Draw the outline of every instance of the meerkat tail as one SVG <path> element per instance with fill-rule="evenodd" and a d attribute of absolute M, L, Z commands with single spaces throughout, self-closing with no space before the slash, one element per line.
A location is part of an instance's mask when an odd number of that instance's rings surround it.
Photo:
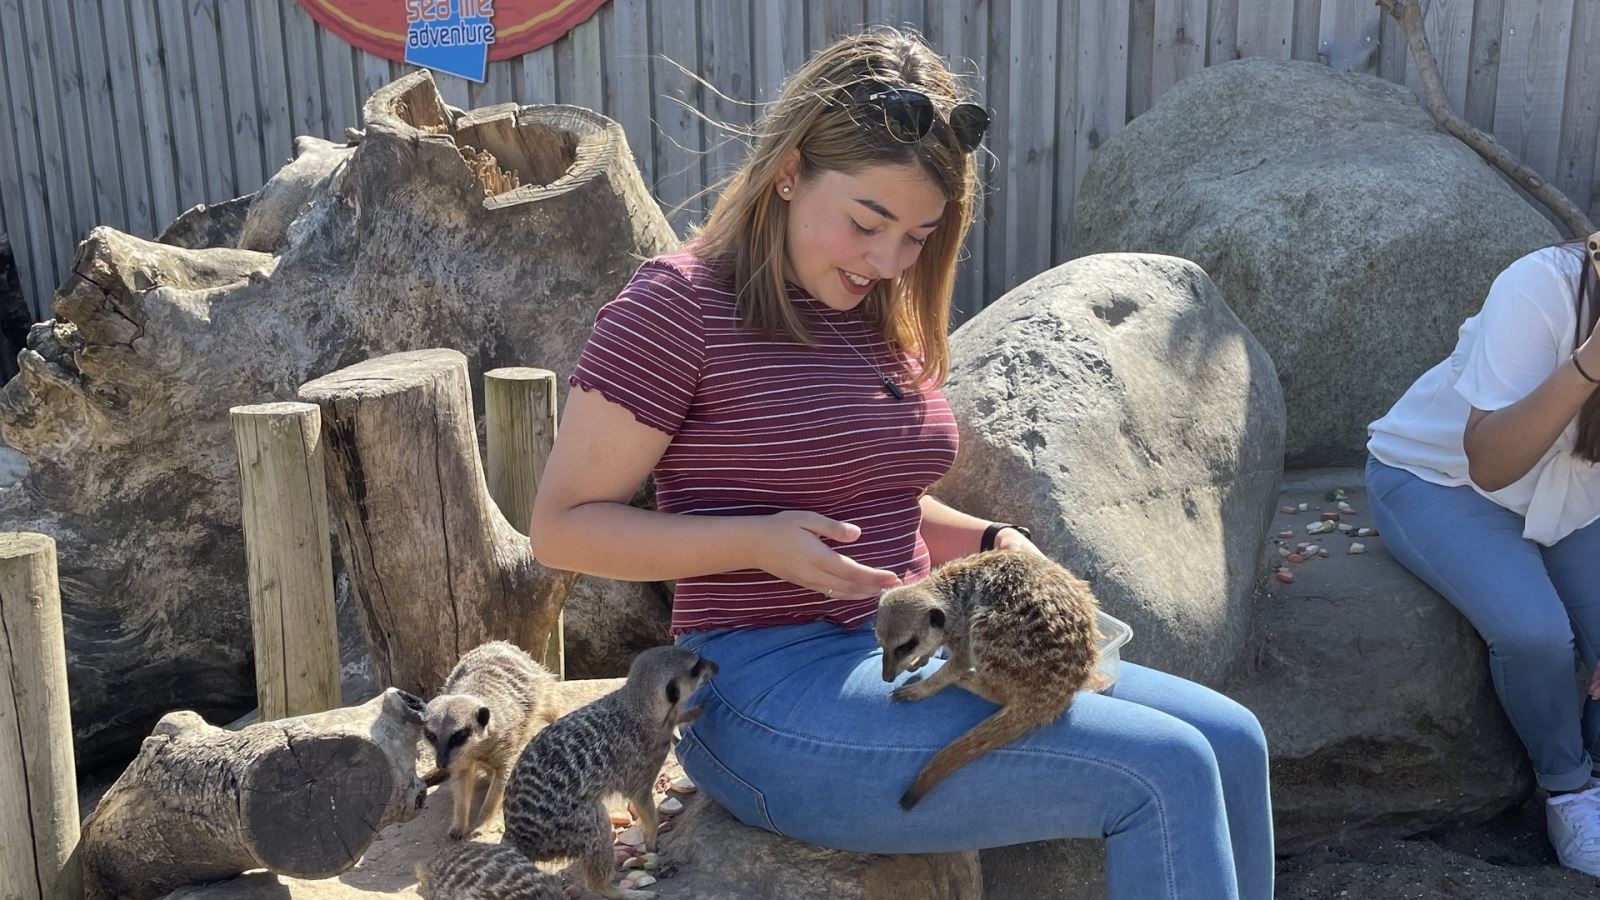
<path fill-rule="evenodd" d="M 1001 708 L 939 751 L 926 765 L 900 800 L 901 809 L 909 811 L 933 788 L 956 770 L 982 754 L 1010 742 L 1055 718 L 1058 713 L 1054 708 L 1031 704 L 1009 704 Z"/>

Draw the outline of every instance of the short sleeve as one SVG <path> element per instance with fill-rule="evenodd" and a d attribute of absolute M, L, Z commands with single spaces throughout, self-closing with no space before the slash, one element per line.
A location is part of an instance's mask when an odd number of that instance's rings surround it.
<path fill-rule="evenodd" d="M 1453 386 L 1475 408 L 1492 411 L 1511 405 L 1529 394 L 1551 375 L 1573 345 L 1574 286 L 1546 261 L 1529 255 L 1511 265 L 1495 279 L 1479 315 L 1476 339 Z"/>
<path fill-rule="evenodd" d="M 638 421 L 672 435 L 677 433 L 693 401 L 704 356 L 704 325 L 692 283 L 672 265 L 654 260 L 644 263 L 621 292 L 598 311 L 594 325 L 568 384 L 596 392 L 629 410 Z"/>

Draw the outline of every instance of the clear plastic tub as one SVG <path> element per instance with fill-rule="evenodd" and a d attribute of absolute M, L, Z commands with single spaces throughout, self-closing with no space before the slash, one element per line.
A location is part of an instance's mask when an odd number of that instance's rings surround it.
<path fill-rule="evenodd" d="M 1129 625 L 1101 610 L 1097 609 L 1097 624 L 1102 637 L 1097 644 L 1100 654 L 1096 669 L 1105 676 L 1107 680 L 1104 690 L 1114 684 L 1120 674 L 1120 648 L 1132 638 L 1132 630 Z"/>

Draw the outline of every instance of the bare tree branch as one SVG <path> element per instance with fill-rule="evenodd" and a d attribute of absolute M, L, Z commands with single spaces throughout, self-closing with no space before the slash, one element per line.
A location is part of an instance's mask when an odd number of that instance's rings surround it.
<path fill-rule="evenodd" d="M 1585 237 L 1597 231 L 1594 224 L 1566 195 L 1516 158 L 1491 135 L 1471 125 L 1450 108 L 1436 60 L 1427 42 L 1423 25 L 1423 13 L 1419 0 L 1376 0 L 1377 4 L 1398 22 L 1404 32 L 1423 87 L 1426 108 L 1439 125 L 1464 143 L 1526 190 L 1557 217 L 1574 237 Z"/>

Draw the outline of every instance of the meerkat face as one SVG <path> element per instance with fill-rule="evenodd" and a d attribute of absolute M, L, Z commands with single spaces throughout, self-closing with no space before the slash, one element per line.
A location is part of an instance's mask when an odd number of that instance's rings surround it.
<path fill-rule="evenodd" d="M 685 649 L 670 645 L 648 649 L 635 658 L 629 677 L 629 683 L 647 692 L 656 717 L 667 729 L 692 721 L 700 715 L 702 708 L 687 706 L 695 693 L 717 673 L 718 669 L 715 663 Z"/>
<path fill-rule="evenodd" d="M 921 668 L 945 642 L 946 615 L 929 592 L 915 585 L 886 591 L 880 600 L 874 634 L 883 650 L 883 680 L 891 683 L 901 672 Z"/>
<path fill-rule="evenodd" d="M 473 697 L 465 695 L 444 695 L 433 700 L 427 706 L 424 721 L 424 737 L 434 749 L 437 765 L 443 771 L 471 744 L 484 738 L 490 723 L 490 710 Z"/>

